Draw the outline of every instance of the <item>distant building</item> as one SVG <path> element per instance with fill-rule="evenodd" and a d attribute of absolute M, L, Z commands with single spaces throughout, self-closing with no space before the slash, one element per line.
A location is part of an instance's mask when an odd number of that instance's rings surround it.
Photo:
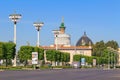
<path fill-rule="evenodd" d="M 118 64 L 120 67 L 120 48 L 118 48 Z"/>
<path fill-rule="evenodd" d="M 65 30 L 66 28 L 64 24 L 64 20 L 62 20 L 62 22 L 59 28 L 59 30 L 53 30 L 54 36 L 54 44 L 49 46 L 41 46 L 46 50 L 52 50 L 53 49 L 58 50 L 63 52 L 67 52 L 70 53 L 70 64 L 72 64 L 73 60 L 73 55 L 77 54 L 81 54 L 87 56 L 91 56 L 92 54 L 92 47 L 91 46 L 93 43 L 89 37 L 88 38 L 85 31 L 84 34 L 78 41 L 77 40 L 76 46 L 71 45 L 71 36 L 70 35 L 65 33 Z"/>
<path fill-rule="evenodd" d="M 63 45 L 70 46 L 71 44 L 71 39 L 70 35 L 65 33 L 65 30 L 66 28 L 64 24 L 63 19 L 62 22 L 59 28 L 59 30 L 53 30 L 54 36 L 54 44 L 57 45 Z"/>

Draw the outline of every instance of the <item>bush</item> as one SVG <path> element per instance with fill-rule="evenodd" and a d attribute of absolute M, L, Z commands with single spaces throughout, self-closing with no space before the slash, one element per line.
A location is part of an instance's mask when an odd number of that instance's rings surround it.
<path fill-rule="evenodd" d="M 60 68 L 65 69 L 72 68 L 72 66 L 53 66 L 53 68 Z"/>
<path fill-rule="evenodd" d="M 120 66 L 116 66 L 116 68 L 120 68 Z"/>
<path fill-rule="evenodd" d="M 18 66 L 17 67 L 7 66 L 9 67 L 4 66 L 0 66 L 0 69 L 5 70 L 19 70 L 23 68 Z"/>
<path fill-rule="evenodd" d="M 42 66 L 39 68 L 43 70 L 46 69 L 50 69 L 49 66 L 45 65 L 46 66 Z"/>
<path fill-rule="evenodd" d="M 0 69 L 4 70 L 8 70 L 10 68 L 5 66 L 0 66 Z"/>

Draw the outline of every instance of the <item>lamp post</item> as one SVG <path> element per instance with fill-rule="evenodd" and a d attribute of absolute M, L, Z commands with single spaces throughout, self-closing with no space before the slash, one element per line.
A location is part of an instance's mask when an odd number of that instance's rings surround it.
<path fill-rule="evenodd" d="M 108 69 L 110 69 L 110 54 L 108 52 Z"/>
<path fill-rule="evenodd" d="M 112 54 L 114 54 L 114 70 L 116 68 L 116 64 L 115 55 L 116 52 Z"/>
<path fill-rule="evenodd" d="M 113 65 L 115 70 L 116 66 L 117 60 L 116 57 L 117 59 L 116 55 L 117 57 L 117 51 L 113 49 L 114 59 L 114 64 Z"/>
<path fill-rule="evenodd" d="M 107 47 L 108 51 L 109 49 L 108 54 L 108 69 L 110 69 L 110 63 L 111 65 L 110 58 L 111 58 L 110 55 L 110 51 L 111 47 Z"/>
<path fill-rule="evenodd" d="M 113 55 L 112 54 L 113 58 L 112 64 L 114 69 L 115 69 L 115 56 L 116 50 L 115 50 L 112 48 L 110 49 Z"/>
<path fill-rule="evenodd" d="M 56 50 L 58 50 L 58 41 L 57 37 L 58 39 L 58 34 L 55 35 L 56 39 Z"/>
<path fill-rule="evenodd" d="M 9 18 L 14 22 L 14 42 L 16 45 L 16 25 L 18 21 L 21 17 L 21 14 L 12 14 L 8 16 L 10 17 Z M 16 66 L 16 51 L 15 49 L 15 54 L 13 66 Z"/>
<path fill-rule="evenodd" d="M 117 51 L 114 49 L 110 47 L 108 47 L 110 53 L 114 54 L 113 55 L 112 58 L 113 56 L 113 62 L 112 59 L 110 64 L 112 64 L 114 69 L 116 68 L 115 65 L 116 67 L 116 62 L 117 62 L 115 58 L 116 58 L 117 54 Z M 108 53 L 108 55 L 109 55 L 109 54 Z M 116 54 L 116 55 L 115 56 L 115 54 Z M 111 58 L 111 57 L 110 56 L 110 58 Z M 109 61 L 109 58 L 108 59 Z M 108 61 L 108 63 L 109 63 L 109 62 Z M 110 65 L 109 66 L 110 68 Z"/>
<path fill-rule="evenodd" d="M 42 22 L 36 22 L 32 24 L 34 25 L 32 26 L 36 26 L 34 27 L 36 28 L 38 37 L 37 38 L 37 47 L 39 47 L 40 41 L 40 31 L 41 27 L 45 24 Z"/>

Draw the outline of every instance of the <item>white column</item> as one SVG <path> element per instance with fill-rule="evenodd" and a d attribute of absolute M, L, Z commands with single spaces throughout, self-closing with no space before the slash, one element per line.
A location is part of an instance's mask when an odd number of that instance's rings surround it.
<path fill-rule="evenodd" d="M 14 42 L 16 45 L 16 22 L 14 22 Z"/>
<path fill-rule="evenodd" d="M 16 22 L 14 22 L 14 42 L 16 44 Z M 15 51 L 15 57 L 14 58 L 13 66 L 16 66 L 16 51 Z M 15 47 L 16 48 L 16 47 Z M 16 50 L 16 49 L 15 50 Z"/>
<path fill-rule="evenodd" d="M 58 36 L 59 35 L 54 36 L 56 37 L 56 50 L 58 50 L 58 38 L 57 40 Z M 55 66 L 57 66 L 57 60 L 55 63 Z"/>
<path fill-rule="evenodd" d="M 38 31 L 38 36 L 37 47 L 39 47 L 40 39 L 40 31 Z"/>
<path fill-rule="evenodd" d="M 14 63 L 13 61 L 13 66 L 16 66 L 16 58 L 17 56 L 15 52 Z"/>
<path fill-rule="evenodd" d="M 119 48 L 118 57 L 118 64 L 120 67 L 120 50 Z"/>
<path fill-rule="evenodd" d="M 58 38 L 57 40 L 58 35 L 54 36 L 56 37 L 56 50 L 58 50 Z"/>
<path fill-rule="evenodd" d="M 110 69 L 110 54 L 108 52 L 108 69 Z"/>

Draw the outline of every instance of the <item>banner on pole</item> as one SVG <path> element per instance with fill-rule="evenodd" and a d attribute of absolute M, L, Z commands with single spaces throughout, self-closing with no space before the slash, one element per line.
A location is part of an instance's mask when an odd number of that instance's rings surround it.
<path fill-rule="evenodd" d="M 96 59 L 93 59 L 93 66 L 96 66 Z"/>
<path fill-rule="evenodd" d="M 81 58 L 81 65 L 84 66 L 85 66 L 85 58 Z"/>
<path fill-rule="evenodd" d="M 32 64 L 38 64 L 38 52 L 32 52 Z"/>

